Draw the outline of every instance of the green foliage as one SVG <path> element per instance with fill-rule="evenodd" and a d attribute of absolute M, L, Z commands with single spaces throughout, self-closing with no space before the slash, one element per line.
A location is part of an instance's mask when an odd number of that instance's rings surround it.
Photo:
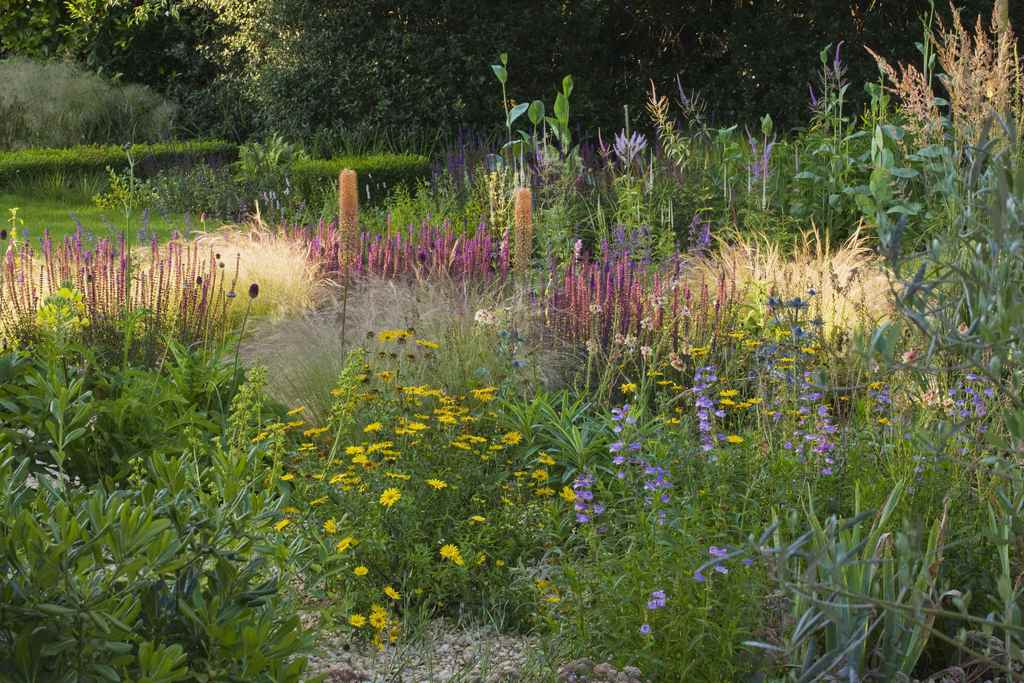
<path fill-rule="evenodd" d="M 172 131 L 177 108 L 147 86 L 117 83 L 71 64 L 61 63 L 39 63 L 21 59 L 0 59 L 0 135 L 0 150 L 34 147 L 68 147 L 87 144 L 132 143 L 152 143 L 168 139 Z"/>
<path fill-rule="evenodd" d="M 376 155 L 325 160 L 310 159 L 296 146 L 274 138 L 266 144 L 253 143 L 240 147 L 240 159 L 229 167 L 199 163 L 184 169 L 166 168 L 137 187 L 145 195 L 143 203 L 165 212 L 201 212 L 226 220 L 244 220 L 259 207 L 261 218 L 269 224 L 292 222 L 314 222 L 325 216 L 333 215 L 337 209 L 337 176 L 342 168 L 354 168 L 358 173 L 362 201 L 382 205 L 391 193 L 399 193 L 399 201 L 407 189 L 422 185 L 431 171 L 426 158 L 413 155 Z M 122 181 L 130 181 L 131 176 L 121 176 Z M 124 202 L 115 201 L 114 206 L 122 206 Z M 131 193 L 121 192 L 124 197 L 131 197 Z M 112 177 L 111 188 L 117 189 Z"/>
<path fill-rule="evenodd" d="M 899 179 L 906 176 L 893 171 L 892 155 L 883 149 L 876 156 L 876 168 L 872 175 L 871 203 L 879 228 L 883 251 L 892 267 L 897 309 L 903 318 L 876 332 L 875 347 L 891 363 L 895 362 L 891 340 L 902 323 L 924 336 L 929 358 L 946 357 L 984 379 L 1003 400 L 1001 416 L 1005 420 L 1013 441 L 991 444 L 1001 451 L 1024 441 L 1024 352 L 1020 341 L 1024 336 L 1024 306 L 1018 284 L 1024 280 L 1024 242 L 1020 239 L 1024 220 L 1019 207 L 1024 191 L 1024 174 L 1018 154 L 1011 149 L 993 153 L 993 141 L 985 132 L 979 145 L 967 150 L 966 165 L 954 186 L 947 188 L 946 199 L 957 218 L 932 235 L 923 253 L 908 252 L 905 242 L 911 219 L 924 212 L 908 205 Z M 949 150 L 939 149 L 918 156 L 943 158 L 946 165 L 957 163 Z M 998 119 L 988 124 L 1003 126 L 1007 137 L 1018 145 L 1014 127 Z M 882 131 L 876 132 L 876 145 L 881 147 Z"/>
<path fill-rule="evenodd" d="M 499 48 L 507 47 L 523 68 L 520 82 L 526 92 L 538 93 L 562 73 L 584 71 L 583 64 L 603 53 L 599 46 L 601 22 L 609 13 L 605 3 L 590 1 L 564 6 L 551 5 L 540 8 L 520 2 L 509 6 L 485 6 L 461 1 L 442 8 L 421 0 L 404 4 L 400 13 L 371 0 L 329 7 L 303 0 L 264 0 L 257 3 L 205 0 L 197 4 L 213 8 L 232 33 L 218 56 L 225 77 L 238 86 L 240 98 L 256 111 L 262 131 L 278 130 L 290 138 L 311 142 L 316 138 L 359 138 L 369 131 L 386 131 L 394 140 L 432 139 L 438 130 L 453 131 L 460 125 L 490 128 L 493 97 L 482 64 L 495 53 L 494 26 L 502 26 Z M 576 37 L 571 51 L 564 50 L 559 36 L 568 31 Z M 590 94 L 600 90 L 595 81 L 587 84 Z"/>
<path fill-rule="evenodd" d="M 905 37 L 917 33 L 919 16 L 930 8 L 924 0 L 896 3 L 824 1 L 809 5 L 799 0 L 785 0 L 766 6 L 744 2 L 723 12 L 712 0 L 679 3 L 649 0 L 630 5 L 591 1 L 538 6 L 521 1 L 485 7 L 463 0 L 439 5 L 423 0 L 402 3 L 401 12 L 374 0 L 360 0 L 329 8 L 309 0 L 142 0 L 76 0 L 72 2 L 1 0 L 0 5 L 0 54 L 48 59 L 68 56 L 94 70 L 148 85 L 178 100 L 187 129 L 239 140 L 278 131 L 290 138 L 317 143 L 318 154 L 338 154 L 340 141 L 387 137 L 392 143 L 436 139 L 437 130 L 451 133 L 461 127 L 492 131 L 494 98 L 487 73 L 478 67 L 500 50 L 512 56 L 520 73 L 508 96 L 524 104 L 569 72 L 577 82 L 572 107 L 590 130 L 615 127 L 622 103 L 639 111 L 649 78 L 661 88 L 673 87 L 677 74 L 686 88 L 704 91 L 712 120 L 752 124 L 767 111 L 783 129 L 808 121 L 804 104 L 821 45 L 844 43 L 851 81 L 873 81 L 878 70 L 870 56 L 853 45 L 884 47 L 898 62 L 915 60 L 914 44 Z M 990 13 L 991 0 L 964 0 L 965 23 L 972 25 L 977 15 Z M 846 96 L 855 110 L 868 98 L 855 87 Z M 947 12 L 944 3 L 936 3 L 937 14 Z"/>
<path fill-rule="evenodd" d="M 0 0 L 0 57 L 16 57 L 78 64 L 93 74 L 102 74 L 117 81 L 143 84 L 182 106 L 177 122 L 190 131 L 202 131 L 211 136 L 215 122 L 218 136 L 236 132 L 224 123 L 229 116 L 235 119 L 244 114 L 213 85 L 218 71 L 205 46 L 214 46 L 222 39 L 223 29 L 214 13 L 191 2 L 172 2 L 168 0 L 34 0 L 27 2 L 16 0 Z M 60 71 L 61 65 L 54 63 L 46 67 L 53 72 Z M 210 121 L 213 112 L 221 114 L 220 121 Z M 116 138 L 99 142 L 121 141 Z"/>
<path fill-rule="evenodd" d="M 172 457 L 140 447 L 145 461 L 130 478 L 131 487 L 118 489 L 76 484 L 55 471 L 35 471 L 32 458 L 11 457 L 11 445 L 0 446 L 5 458 L 0 467 L 0 596 L 6 608 L 0 612 L 0 674 L 12 680 L 287 681 L 299 681 L 307 663 L 298 655 L 310 645 L 290 604 L 279 592 L 291 550 L 273 530 L 282 498 L 265 484 L 265 449 L 225 449 L 201 436 L 202 430 L 182 425 L 186 441 Z M 235 440 L 248 443 L 261 424 L 237 418 L 245 407 L 237 403 L 231 423 L 243 431 Z M 39 411 L 46 406 L 30 402 L 22 411 Z M 130 434 L 130 425 L 116 426 Z"/>
<path fill-rule="evenodd" d="M 228 166 L 215 167 L 201 162 L 186 169 L 168 169 L 160 171 L 146 182 L 153 195 L 152 206 L 160 212 L 203 212 L 222 220 L 241 220 L 249 210 L 255 192 L 254 187 L 238 182 Z"/>
<path fill-rule="evenodd" d="M 357 171 L 361 202 L 382 201 L 388 192 L 401 186 L 413 188 L 419 180 L 429 177 L 430 165 L 427 158 L 419 155 L 402 155 L 380 154 L 369 156 L 336 158 L 325 160 L 298 160 L 292 165 L 290 175 L 293 186 L 311 207 L 331 206 L 325 203 L 334 197 L 336 202 L 338 175 L 342 169 L 348 168 Z"/>
<path fill-rule="evenodd" d="M 896 484 L 882 508 L 875 513 L 861 511 L 860 489 L 855 489 L 854 516 L 844 521 L 833 515 L 822 523 L 810 498 L 806 515 L 810 530 L 790 544 L 773 549 L 778 555 L 777 578 L 791 595 L 794 625 L 784 649 L 753 643 L 784 655 L 793 681 L 814 681 L 841 671 L 857 679 L 898 680 L 912 675 L 927 644 L 935 621 L 934 611 L 947 595 L 940 595 L 936 581 L 941 569 L 948 518 L 948 502 L 941 519 L 935 522 L 922 548 L 914 533 L 886 531 L 906 489 L 905 481 Z M 882 611 L 875 606 L 884 603 Z"/>
<path fill-rule="evenodd" d="M 10 459 L 0 469 L 3 535 L 4 581 L 0 589 L 6 608 L 0 619 L 2 672 L 19 680 L 64 680 L 72 676 L 111 679 L 161 674 L 148 680 L 223 680 L 298 681 L 306 662 L 290 658 L 306 646 L 295 617 L 278 594 L 278 582 L 265 560 L 274 544 L 269 522 L 275 518 L 271 496 L 250 490 L 229 497 L 226 478 L 246 474 L 224 461 L 200 472 L 210 481 L 210 491 L 204 492 L 190 464 L 179 459 L 154 461 L 154 481 L 145 493 L 105 493 L 102 489 L 59 492 L 46 482 L 30 489 L 27 465 L 12 471 Z"/>
<path fill-rule="evenodd" d="M 252 142 L 239 147 L 239 159 L 234 165 L 236 176 L 240 181 L 252 183 L 259 186 L 278 182 L 290 166 L 297 161 L 308 159 L 300 147 L 287 142 L 279 135 L 273 134 L 263 143 Z"/>
<path fill-rule="evenodd" d="M 61 0 L 44 0 L 37 2 L 27 3 L 16 0 L 4 0 L 0 5 L 0 55 L 10 54 L 39 59 L 52 58 L 59 55 L 63 44 L 63 39 L 59 30 L 59 20 L 66 15 L 65 3 Z"/>
<path fill-rule="evenodd" d="M 557 262 L 526 291 L 501 283 L 363 280 L 342 312 L 326 307 L 234 348 L 234 363 L 165 341 L 135 311 L 97 331 L 88 295 L 61 288 L 26 316 L 37 333 L 0 360 L 0 599 L 0 677 L 296 681 L 302 637 L 279 584 L 299 585 L 332 633 L 385 648 L 425 614 L 496 622 L 537 635 L 558 659 L 583 657 L 639 666 L 650 680 L 903 680 L 970 663 L 972 676 L 1020 669 L 1024 596 L 1019 581 L 1024 490 L 1018 466 L 1024 444 L 1022 145 L 1001 120 L 998 143 L 923 145 L 905 129 L 880 85 L 864 89 L 871 102 L 861 118 L 852 115 L 859 56 L 777 37 L 797 15 L 809 33 L 853 22 L 828 3 L 743 4 L 690 17 L 697 4 L 635 3 L 629 18 L 613 3 L 561 3 L 521 17 L 510 7 L 353 2 L 340 9 L 298 0 L 194 0 L 238 30 L 206 45 L 221 51 L 222 86 L 270 137 L 243 147 L 234 166 L 199 164 L 136 184 L 137 148 L 128 151 L 126 176 L 111 162 L 111 200 L 128 211 L 142 188 L 164 206 L 243 214 L 256 208 L 271 222 L 314 220 L 333 214 L 340 169 L 357 170 L 367 229 L 445 219 L 473 225 L 484 215 L 499 234 L 509 224 L 511 188 L 531 183 L 540 251 Z M 722 81 L 740 124 L 721 128 L 684 73 L 676 119 L 653 87 L 648 107 L 659 145 L 625 113 L 623 131 L 591 148 L 574 124 L 616 120 L 618 108 L 591 109 L 640 70 L 667 83 L 665 34 L 718 38 L 690 63 L 742 76 Z M 840 237 L 864 221 L 892 270 L 893 307 L 869 349 L 857 324 L 840 322 L 816 283 L 841 291 L 878 264 L 862 247 L 785 262 L 785 251 L 741 236 L 752 228 L 786 241 L 811 222 Z M 660 277 L 656 311 L 606 340 L 564 344 L 536 300 L 590 252 L 609 258 L 565 307 L 596 326 L 628 258 L 641 278 Z M 398 138 L 471 120 L 484 111 L 503 114 L 505 160 L 486 143 L 445 162 L 452 175 L 432 179 L 426 158 L 407 154 L 306 159 L 298 142 L 318 151 L 389 128 Z M 98 45 L 156 19 L 152 0 L 130 17 L 118 3 L 72 3 L 75 44 Z M 40 151 L 25 172 L 3 171 L 5 159 L 34 159 L 31 151 L 0 158 L 0 176 L 45 179 L 95 168 L 104 150 Z M 781 128 L 799 117 L 791 59 L 809 53 L 820 66 L 808 127 L 791 136 Z M 876 3 L 858 10 L 859 29 L 881 37 L 916 16 L 913 6 Z M 483 28 L 495 24 L 515 48 L 515 79 L 504 51 L 490 69 L 501 85 L 501 110 L 481 54 L 503 49 Z M 225 142 L 174 149 L 189 161 L 235 151 Z M 279 367 L 253 370 L 236 392 L 240 359 L 265 356 Z M 719 255 L 702 232 L 710 223 L 739 231 L 725 236 Z M 575 372 L 575 389 L 547 394 L 541 384 Z M 768 286 L 758 275 L 777 266 L 788 278 Z M 550 111 L 534 97 L 561 83 Z M 287 413 L 267 396 L 268 376 L 275 395 L 296 406 Z M 778 64 L 786 87 L 765 91 Z M 777 65 L 752 50 L 771 41 Z M 24 49 L 50 49 L 44 33 Z"/>
<path fill-rule="evenodd" d="M 109 167 L 117 172 L 129 167 L 129 155 L 135 160 L 137 173 L 143 177 L 155 174 L 158 170 L 180 165 L 189 166 L 204 161 L 229 161 L 237 157 L 237 147 L 229 143 L 213 140 L 163 143 L 148 145 L 114 146 L 81 146 L 64 149 L 48 149 L 42 148 L 0 153 L 0 183 L 26 182 L 59 173 L 71 176 L 104 174 Z"/>
<path fill-rule="evenodd" d="M 128 166 L 124 173 L 118 173 L 108 166 L 107 170 L 109 185 L 107 192 L 94 196 L 93 201 L 99 208 L 119 208 L 123 213 L 125 220 L 125 230 L 130 229 L 130 220 L 134 210 L 149 206 L 155 201 L 155 194 L 149 185 L 137 177 L 135 173 L 136 160 L 132 157 L 130 147 L 126 151 Z"/>
<path fill-rule="evenodd" d="M 216 432 L 231 398 L 232 372 L 216 355 L 204 355 L 170 344 L 170 355 L 159 369 L 120 368 L 75 345 L 61 345 L 49 355 L 6 354 L 0 358 L 0 403 L 11 415 L 0 427 L 0 447 L 10 444 L 18 461 L 27 461 L 34 472 L 43 467 L 56 467 L 68 475 L 89 483 L 97 481 L 114 482 L 124 479 L 150 455 L 181 453 L 197 435 Z M 61 314 L 68 335 L 74 334 L 75 312 Z M 82 365 L 68 367 L 73 359 Z"/>

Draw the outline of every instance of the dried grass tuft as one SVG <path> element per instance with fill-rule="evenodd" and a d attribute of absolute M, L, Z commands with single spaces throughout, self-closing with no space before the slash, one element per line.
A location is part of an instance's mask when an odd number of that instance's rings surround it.
<path fill-rule="evenodd" d="M 979 141 L 986 122 L 994 112 L 1003 115 L 1012 114 L 1018 121 L 1024 113 L 1024 75 L 1017 50 L 1016 38 L 1008 19 L 997 2 L 988 29 L 979 17 L 972 32 L 964 25 L 960 10 L 951 4 L 952 22 L 947 26 L 940 18 L 938 26 L 929 37 L 942 72 L 938 77 L 948 95 L 952 123 L 959 141 L 964 144 L 975 144 Z M 868 49 L 891 84 L 890 91 L 899 97 L 909 130 L 931 144 L 942 140 L 942 123 L 940 111 L 934 101 L 936 97 L 928 76 L 912 65 L 891 66 L 883 57 Z"/>
<path fill-rule="evenodd" d="M 735 282 L 736 290 L 746 292 L 764 305 L 769 295 L 786 298 L 800 297 L 807 298 L 810 290 L 816 292 L 810 299 L 815 315 L 821 316 L 826 334 L 872 327 L 891 314 L 892 309 L 888 276 L 865 236 L 859 228 L 843 244 L 835 248 L 831 247 L 828 236 L 815 229 L 805 232 L 793 253 L 785 253 L 777 242 L 764 235 L 740 236 L 719 243 L 719 248 L 697 262 L 690 271 L 692 278 L 710 280 L 723 275 Z"/>
<path fill-rule="evenodd" d="M 516 304 L 499 290 L 477 287 L 453 280 L 401 280 L 371 277 L 353 283 L 347 307 L 343 304 L 344 288 L 336 283 L 322 288 L 318 307 L 299 318 L 259 324 L 243 350 L 246 360 L 268 366 L 270 390 L 276 399 L 291 405 L 304 404 L 316 420 L 324 420 L 330 405 L 329 392 L 344 364 L 347 351 L 357 345 L 378 350 L 374 335 L 385 329 L 413 329 L 416 337 L 441 344 L 439 349 L 429 354 L 415 345 L 388 348 L 400 354 L 393 362 L 400 366 L 397 381 L 402 384 L 429 384 L 459 395 L 474 387 L 498 385 L 511 371 L 510 358 L 499 352 L 501 323 L 514 324 L 525 339 L 542 340 L 536 311 Z M 530 357 L 530 367 L 537 370 L 536 382 L 550 386 L 558 384 L 569 361 L 562 352 L 537 346 L 523 349 L 516 357 Z M 345 322 L 347 344 L 341 336 L 343 318 Z M 419 359 L 414 361 L 405 357 L 411 353 Z"/>
<path fill-rule="evenodd" d="M 306 245 L 297 239 L 266 229 L 258 221 L 244 225 L 225 225 L 221 230 L 198 237 L 196 241 L 202 246 L 220 254 L 222 260 L 233 265 L 237 261 L 239 269 L 238 281 L 241 287 L 247 287 L 252 283 L 259 283 L 260 297 L 253 303 L 252 316 L 265 317 L 275 321 L 303 315 L 316 305 L 323 282 L 308 259 Z"/>

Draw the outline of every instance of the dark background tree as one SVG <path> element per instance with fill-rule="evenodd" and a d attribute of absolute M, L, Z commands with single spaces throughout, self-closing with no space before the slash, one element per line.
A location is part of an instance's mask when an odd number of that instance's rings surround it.
<path fill-rule="evenodd" d="M 326 147 L 353 137 L 399 140 L 461 129 L 492 130 L 501 126 L 500 90 L 488 66 L 503 51 L 510 55 L 510 97 L 521 101 L 542 98 L 549 107 L 563 74 L 575 77 L 571 120 L 583 130 L 620 128 L 623 104 L 638 112 L 652 78 L 663 92 L 674 91 L 676 75 L 687 90 L 701 91 L 714 123 L 748 123 L 769 112 L 782 128 L 800 125 L 807 118 L 808 84 L 814 80 L 821 48 L 841 43 L 851 82 L 852 112 L 863 102 L 863 83 L 878 78 L 877 67 L 862 47 L 868 45 L 895 61 L 920 61 L 915 45 L 923 37 L 922 18 L 931 10 L 928 0 L 584 0 L 570 2 L 447 0 L 347 0 L 341 4 L 305 0 L 111 0 L 68 3 L 84 10 L 76 14 L 55 0 L 0 0 L 0 54 L 71 58 L 111 74 L 153 86 L 183 103 L 187 130 L 240 138 L 276 130 L 293 139 L 316 140 Z M 991 17 L 994 0 L 958 0 L 966 21 Z M 1006 12 L 1013 26 L 1024 26 L 1022 3 L 1008 3 Z M 948 17 L 948 7 L 937 3 L 937 13 Z"/>

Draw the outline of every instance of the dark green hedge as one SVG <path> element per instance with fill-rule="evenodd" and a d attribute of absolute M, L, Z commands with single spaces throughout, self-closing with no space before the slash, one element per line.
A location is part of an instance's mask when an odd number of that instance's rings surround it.
<path fill-rule="evenodd" d="M 291 179 L 299 195 L 315 202 L 328 193 L 336 192 L 337 179 L 341 170 L 347 168 L 357 171 L 361 201 L 367 201 L 367 188 L 369 188 L 369 200 L 374 201 L 383 197 L 399 184 L 411 188 L 420 180 L 429 179 L 431 167 L 428 158 L 420 155 L 388 155 L 346 157 L 323 160 L 307 160 L 295 162 L 291 170 Z"/>
<path fill-rule="evenodd" d="M 129 166 L 125 147 L 111 145 L 107 146 L 81 146 L 61 149 L 39 148 L 0 153 L 0 186 L 15 180 L 30 180 L 57 173 L 73 176 L 103 174 L 108 166 L 116 170 L 121 170 Z M 238 150 L 235 144 L 217 140 L 201 140 L 143 145 L 134 145 L 129 148 L 132 157 L 136 163 L 135 172 L 141 176 L 150 176 L 166 168 L 177 166 L 190 166 L 198 163 L 223 164 L 237 159 Z"/>
<path fill-rule="evenodd" d="M 808 85 L 816 82 L 821 48 L 843 42 L 839 58 L 849 68 L 851 116 L 864 101 L 863 83 L 878 80 L 878 67 L 864 48 L 868 46 L 895 62 L 921 63 L 916 44 L 922 40 L 922 16 L 934 9 L 949 22 L 949 2 L 942 0 L 581 0 L 566 2 L 450 0 L 349 0 L 335 4 L 309 0 L 222 0 L 217 6 L 231 8 L 258 6 L 255 22 L 245 12 L 223 12 L 219 17 L 238 49 L 216 50 L 225 59 L 218 83 L 237 90 L 220 109 L 229 118 L 250 117 L 226 127 L 224 134 L 251 126 L 262 132 L 278 131 L 290 139 L 315 141 L 321 150 L 340 148 L 333 141 L 410 137 L 430 140 L 438 130 L 453 132 L 462 126 L 479 132 L 502 131 L 504 117 L 500 88 L 490 68 L 501 51 L 509 53 L 508 97 L 523 103 L 541 97 L 550 113 L 557 87 L 565 73 L 573 75 L 575 86 L 570 104 L 572 125 L 581 133 L 618 130 L 625 125 L 623 105 L 629 105 L 632 127 L 647 127 L 644 106 L 652 78 L 662 95 L 677 97 L 676 75 L 688 95 L 701 91 L 712 125 L 755 124 L 764 113 L 771 113 L 780 131 L 809 120 Z M 955 0 L 967 25 L 991 14 L 993 0 Z M 1024 25 L 1024 0 L 1010 0 L 1012 20 L 1019 33 Z M 185 107 L 185 116 L 221 100 L 204 92 L 200 104 Z M 246 16 L 247 21 L 234 26 L 232 16 Z"/>
<path fill-rule="evenodd" d="M 878 79 L 878 68 L 863 47 L 870 47 L 897 62 L 920 63 L 921 19 L 933 9 L 949 21 L 948 0 L 577 0 L 570 2 L 447 0 L 348 0 L 334 3 L 317 0 L 207 0 L 74 3 L 82 14 L 72 13 L 63 0 L 0 0 L 0 57 L 19 55 L 42 59 L 70 57 L 98 71 L 122 74 L 124 81 L 150 85 L 181 104 L 182 128 L 239 141 L 277 131 L 293 141 L 323 139 L 320 150 L 342 149 L 331 142 L 348 143 L 381 135 L 432 138 L 440 130 L 502 131 L 503 116 L 499 87 L 489 67 L 503 50 L 510 55 L 509 96 L 521 102 L 543 97 L 549 111 L 562 75 L 573 74 L 572 123 L 584 132 L 625 126 L 622 105 L 629 104 L 634 126 L 644 125 L 643 105 L 652 78 L 664 95 L 676 95 L 676 75 L 689 94 L 701 90 L 714 124 L 753 123 L 769 112 L 781 129 L 808 121 L 808 83 L 815 81 L 820 49 L 843 41 L 842 60 L 849 67 L 851 114 L 863 100 L 863 82 Z M 994 0 L 955 0 L 970 27 L 980 14 L 988 23 Z M 1010 18 L 1019 35 L 1024 25 L 1024 0 L 1009 0 Z"/>

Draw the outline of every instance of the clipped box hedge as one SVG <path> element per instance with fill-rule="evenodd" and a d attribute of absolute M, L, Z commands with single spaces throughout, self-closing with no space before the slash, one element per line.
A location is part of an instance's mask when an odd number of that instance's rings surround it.
<path fill-rule="evenodd" d="M 384 197 L 400 184 L 412 189 L 418 181 L 429 179 L 431 168 L 428 158 L 420 155 L 381 154 L 377 155 L 342 157 L 324 160 L 301 160 L 294 163 L 291 169 L 291 181 L 300 195 L 313 202 L 324 201 L 327 196 L 336 194 L 338 176 L 341 170 L 348 168 L 357 171 L 361 202 L 375 202 Z"/>
<path fill-rule="evenodd" d="M 92 145 L 67 148 L 36 148 L 0 153 L 0 186 L 15 180 L 31 180 L 59 173 L 69 176 L 104 174 L 108 166 L 116 170 L 122 170 L 128 167 L 128 158 L 125 147 L 114 145 Z M 198 163 L 219 164 L 233 162 L 238 156 L 238 148 L 233 143 L 217 140 L 198 140 L 191 141 L 133 145 L 129 149 L 136 164 L 135 171 L 139 176 L 149 176 L 169 167 L 194 165 Z"/>

